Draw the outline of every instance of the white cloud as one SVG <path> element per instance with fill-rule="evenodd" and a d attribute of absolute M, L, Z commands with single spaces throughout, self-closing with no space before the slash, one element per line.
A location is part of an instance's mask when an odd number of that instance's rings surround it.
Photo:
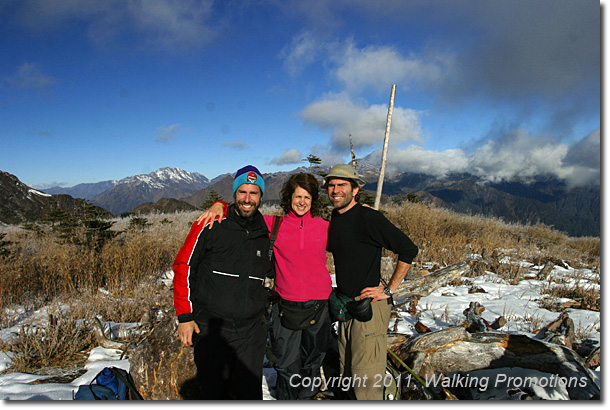
<path fill-rule="evenodd" d="M 407 87 L 414 84 L 433 86 L 441 82 L 450 71 L 454 59 L 451 55 L 434 52 L 423 53 L 419 55 L 412 54 L 405 56 L 393 46 L 369 46 L 359 49 L 351 41 L 346 43 L 341 53 L 334 56 L 337 68 L 334 73 L 350 92 L 359 92 L 369 87 L 379 92 L 389 91 L 392 84 L 400 84 Z"/>
<path fill-rule="evenodd" d="M 269 164 L 279 165 L 283 165 L 294 164 L 299 163 L 303 157 L 300 151 L 294 149 L 289 149 L 284 152 L 279 158 L 274 158 L 269 161 Z"/>
<path fill-rule="evenodd" d="M 442 177 L 452 173 L 467 172 L 491 182 L 506 180 L 517 177 L 527 180 L 539 175 L 551 175 L 564 180 L 569 187 L 580 186 L 591 183 L 599 183 L 600 177 L 599 149 L 600 133 L 596 130 L 571 146 L 558 142 L 550 138 L 529 135 L 526 131 L 519 129 L 504 133 L 501 137 L 490 141 L 469 155 L 459 148 L 440 152 L 424 150 L 421 146 L 410 146 L 406 148 L 393 148 L 388 151 L 388 171 L 424 173 L 438 177 Z M 380 165 L 381 149 L 369 155 L 368 162 Z"/>
<path fill-rule="evenodd" d="M 31 29 L 42 31 L 58 30 L 78 23 L 84 25 L 89 40 L 102 47 L 118 43 L 123 34 L 136 34 L 136 42 L 130 46 L 136 45 L 143 48 L 173 52 L 197 49 L 211 41 L 216 35 L 216 28 L 220 23 L 212 18 L 213 0 L 187 0 L 183 1 L 161 0 L 150 1 L 138 0 L 127 1 L 117 0 L 86 2 L 79 0 L 66 0 L 58 2 L 49 2 L 45 0 L 25 0 L 18 5 L 17 16 L 21 24 Z"/>
<path fill-rule="evenodd" d="M 222 145 L 233 149 L 240 150 L 244 150 L 249 148 L 249 146 L 247 144 L 240 140 L 236 140 L 238 141 L 230 142 L 223 142 L 223 144 Z"/>
<path fill-rule="evenodd" d="M 52 77 L 43 73 L 38 65 L 33 63 L 25 63 L 18 67 L 16 73 L 10 76 L 5 77 L 5 81 L 10 85 L 15 88 L 43 90 L 53 85 L 58 81 Z"/>
<path fill-rule="evenodd" d="M 404 149 L 397 149 L 393 148 L 388 151 L 387 171 L 391 172 L 395 171 L 402 172 L 422 173 L 438 177 L 442 177 L 455 172 L 462 172 L 468 167 L 468 159 L 465 153 L 459 149 L 446 150 L 441 152 L 435 151 L 427 151 L 419 146 L 412 145 Z M 381 150 L 378 150 L 369 157 L 372 162 L 381 164 Z"/>
<path fill-rule="evenodd" d="M 213 1 L 157 1 L 152 2 L 144 1 L 130 1 L 127 8 L 129 17 L 135 24 L 135 29 L 146 37 L 146 42 L 161 49 L 168 50 L 175 48 L 197 48 L 205 44 L 214 37 L 214 30 L 204 22 L 210 19 Z"/>
<path fill-rule="evenodd" d="M 364 103 L 356 104 L 346 93 L 336 94 L 326 94 L 320 101 L 308 105 L 301 113 L 306 123 L 314 124 L 323 130 L 331 130 L 332 134 L 331 138 L 333 147 L 337 149 L 349 148 L 349 135 L 352 135 L 354 148 L 367 147 L 382 145 L 385 133 L 388 107 L 383 105 L 372 105 L 368 106 Z M 422 137 L 420 118 L 420 112 L 395 106 L 392 114 L 391 139 L 394 143 L 413 142 L 422 142 Z"/>
<path fill-rule="evenodd" d="M 32 184 L 32 188 L 40 190 L 43 190 L 56 187 L 63 187 L 69 184 L 66 182 L 47 182 L 49 183 L 44 183 L 33 185 Z"/>
<path fill-rule="evenodd" d="M 167 127 L 159 127 L 157 130 L 157 136 L 155 140 L 162 143 L 170 141 L 176 139 L 178 135 L 181 124 L 174 124 Z"/>
<path fill-rule="evenodd" d="M 581 140 L 573 144 L 570 148 L 565 159 L 565 163 L 571 165 L 577 165 L 590 168 L 599 169 L 601 165 L 601 140 L 600 129 L 598 129 L 593 131 Z"/>
<path fill-rule="evenodd" d="M 601 141 L 600 128 L 592 132 L 581 140 L 573 144 L 569 149 L 564 161 L 567 167 L 570 171 L 566 178 L 567 182 L 569 186 L 580 186 L 591 182 L 596 183 L 600 183 L 601 161 Z"/>
<path fill-rule="evenodd" d="M 284 68 L 292 75 L 296 75 L 301 73 L 305 67 L 314 62 L 319 51 L 323 46 L 317 42 L 312 33 L 306 31 L 301 33 L 291 41 L 290 45 L 286 47 L 281 51 L 280 56 L 284 61 L 283 64 Z"/>
<path fill-rule="evenodd" d="M 568 150 L 567 146 L 549 138 L 539 137 L 530 137 L 524 129 L 507 132 L 498 139 L 490 141 L 475 151 L 470 160 L 469 171 L 475 174 L 490 180 L 503 179 L 514 177 L 529 178 L 542 174 L 550 174 L 562 178 L 566 177 L 566 172 L 562 167 L 562 161 Z"/>

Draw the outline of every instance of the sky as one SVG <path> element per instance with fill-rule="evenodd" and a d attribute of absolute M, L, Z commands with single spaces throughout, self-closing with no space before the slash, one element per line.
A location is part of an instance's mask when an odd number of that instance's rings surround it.
<path fill-rule="evenodd" d="M 100 1 L 70 0 L 0 0 L 0 169 L 37 188 L 116 180 L 169 166 L 203 174 L 210 179 L 251 164 L 265 172 L 288 171 L 307 164 L 304 160 L 310 153 L 322 159 L 323 166 L 350 161 L 350 134 L 358 158 L 368 156 L 380 165 L 392 85 L 396 85 L 388 158 L 388 171 L 423 172 L 441 177 L 453 172 L 468 172 L 493 180 L 549 174 L 565 180 L 571 187 L 600 182 L 601 56 L 600 2 L 589 0 L 407 0 L 216 0 L 112 0 Z"/>

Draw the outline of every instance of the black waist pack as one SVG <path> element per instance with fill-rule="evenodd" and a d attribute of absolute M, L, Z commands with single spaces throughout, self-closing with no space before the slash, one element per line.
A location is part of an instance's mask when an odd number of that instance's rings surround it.
<path fill-rule="evenodd" d="M 318 301 L 309 307 L 304 307 L 301 305 L 295 305 L 283 299 L 280 299 L 278 304 L 280 321 L 283 327 L 293 330 L 302 330 L 314 325 L 319 321 L 322 315 L 326 301 Z"/>
<path fill-rule="evenodd" d="M 351 301 L 346 304 L 347 309 L 351 316 L 355 319 L 361 322 L 366 322 L 371 320 L 373 315 L 372 308 L 371 304 L 372 298 L 366 298 L 356 301 Z"/>

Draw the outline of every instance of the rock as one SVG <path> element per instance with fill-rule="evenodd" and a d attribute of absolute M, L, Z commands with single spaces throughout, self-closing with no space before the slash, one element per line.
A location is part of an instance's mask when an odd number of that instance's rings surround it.
<path fill-rule="evenodd" d="M 196 378 L 196 368 L 193 357 L 193 348 L 183 346 L 177 334 L 177 318 L 173 308 L 152 329 L 150 333 L 133 349 L 130 355 L 130 371 L 139 392 L 145 400 L 179 400 L 196 399 L 200 397 L 198 384 Z"/>
<path fill-rule="evenodd" d="M 483 288 L 479 286 L 473 285 L 468 289 L 468 293 L 470 294 L 477 293 L 487 293 Z"/>
<path fill-rule="evenodd" d="M 601 365 L 601 347 L 599 346 L 586 358 L 585 362 L 586 366 L 591 369 L 595 369 Z"/>
<path fill-rule="evenodd" d="M 432 332 L 432 330 L 419 321 L 416 323 L 414 327 L 417 332 L 421 334 L 424 333 Z"/>
<path fill-rule="evenodd" d="M 470 302 L 469 307 L 462 312 L 466 317 L 466 321 L 462 324 L 468 331 L 472 333 L 479 332 L 483 332 L 492 328 L 487 321 L 481 317 L 482 313 L 485 311 L 485 307 L 478 302 Z"/>
<path fill-rule="evenodd" d="M 584 339 L 574 345 L 573 349 L 580 355 L 583 359 L 588 357 L 594 350 L 600 346 L 600 341 L 593 339 Z"/>

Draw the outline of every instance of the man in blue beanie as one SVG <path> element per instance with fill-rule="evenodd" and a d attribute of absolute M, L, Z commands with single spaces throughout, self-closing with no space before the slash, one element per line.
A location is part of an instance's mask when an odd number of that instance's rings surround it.
<path fill-rule="evenodd" d="M 233 184 L 235 203 L 230 205 L 222 219 L 224 223 L 215 224 L 209 229 L 195 222 L 173 264 L 174 278 L 174 303 L 179 322 L 178 331 L 180 339 L 185 346 L 194 346 L 194 357 L 203 399 L 229 399 L 262 400 L 262 370 L 267 334 L 265 317 L 267 294 L 264 288 L 264 280 L 271 266 L 269 259 L 269 231 L 259 210 L 264 191 L 264 180 L 257 168 L 249 165 L 237 171 Z"/>
<path fill-rule="evenodd" d="M 258 169 L 250 165 L 249 165 L 237 171 L 233 184 L 233 190 L 237 213 L 244 218 L 252 217 L 256 212 L 260 206 L 261 201 L 264 194 L 265 183 Z M 261 190 L 257 192 L 256 186 Z"/>

